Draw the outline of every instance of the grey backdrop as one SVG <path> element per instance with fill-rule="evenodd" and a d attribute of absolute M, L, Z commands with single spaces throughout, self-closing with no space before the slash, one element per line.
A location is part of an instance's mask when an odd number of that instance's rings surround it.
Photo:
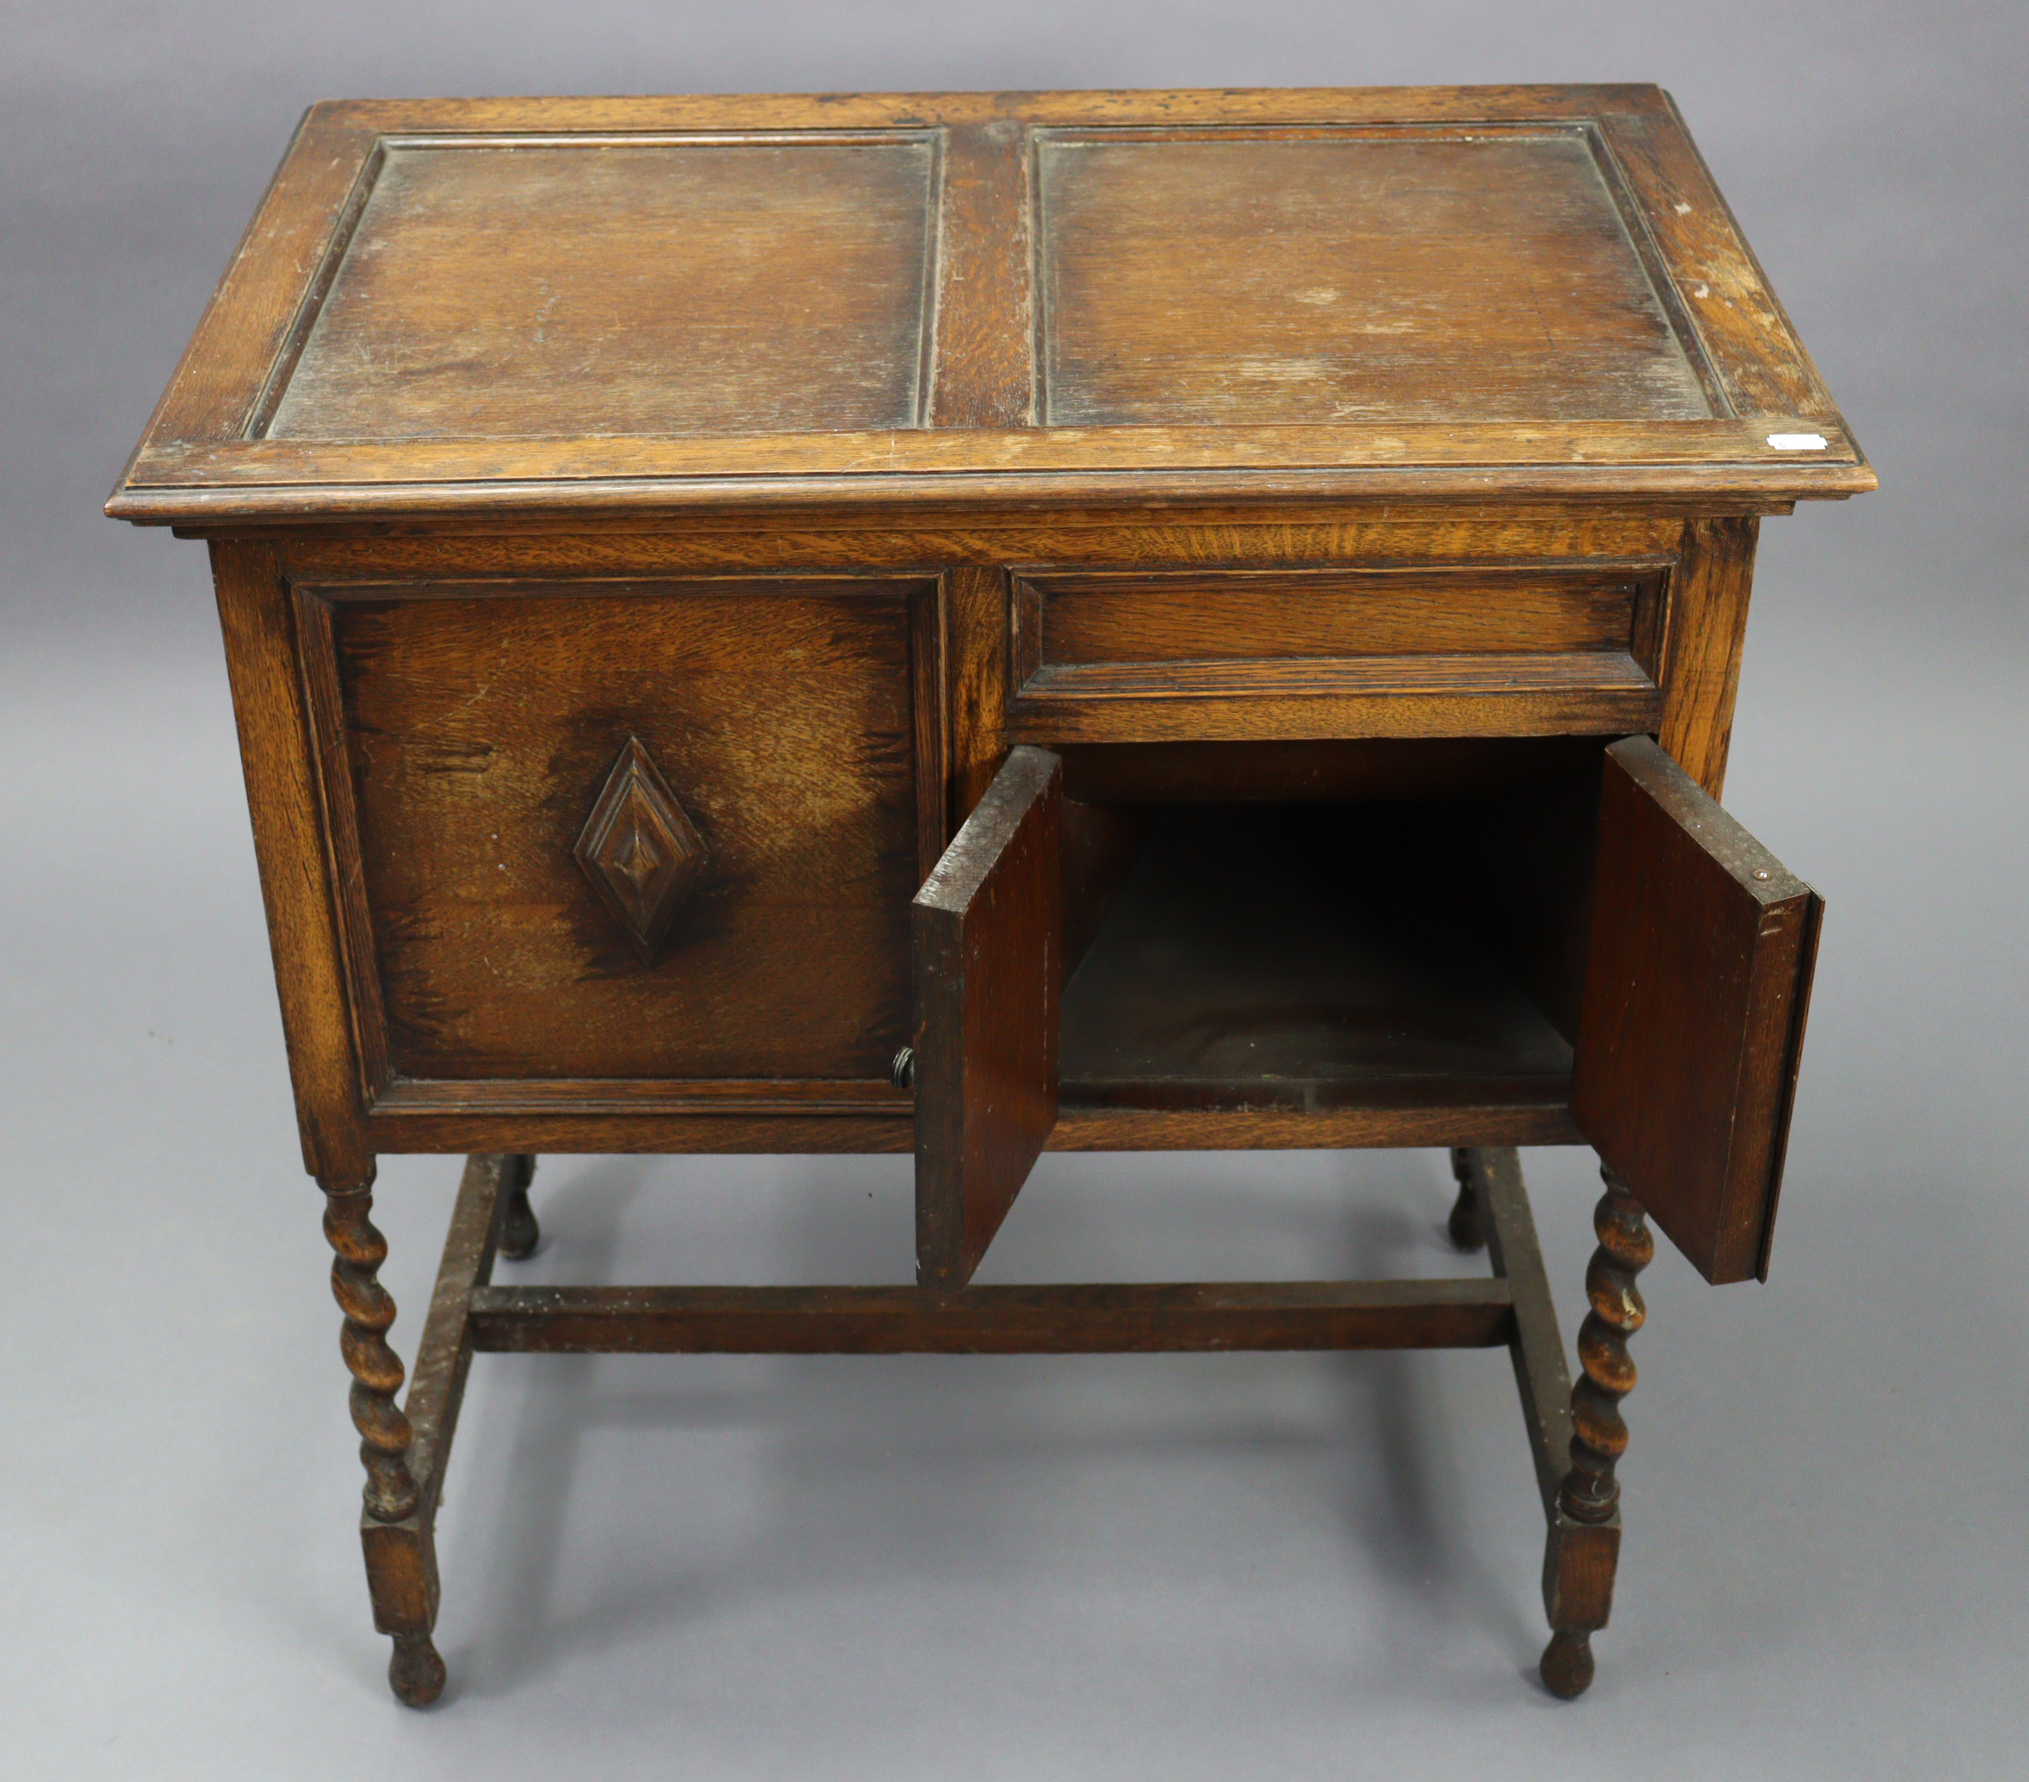
<path fill-rule="evenodd" d="M 0 1524 L 0 1767 L 18 1776 L 1174 1776 L 2012 1776 L 2029 1726 L 2029 1200 L 2023 1196 L 2023 816 L 2024 71 L 2029 9 L 2007 4 L 1303 4 L 650 3 L 10 4 L 0 40 L 0 379 L 0 929 L 5 1519 Z M 300 1168 L 203 550 L 96 514 L 305 102 L 339 95 L 1606 79 L 1668 84 L 1884 481 L 1880 495 L 1766 523 L 1729 803 L 1831 902 L 1773 1283 L 1711 1291 L 1669 1252 L 1648 1276 L 1619 1603 L 1592 1696 L 1566 1708 L 1533 1687 L 1540 1526 L 1507 1366 L 1499 1355 L 918 1361 L 483 1358 L 477 1365 L 442 1528 L 449 1697 L 428 1716 L 393 1705 L 351 1529 L 359 1494 L 315 1193 Z M 1447 1269 L 1443 1159 L 1430 1153 L 1047 1160 L 991 1258 L 994 1278 Z M 905 1160 L 546 1161 L 537 1279 L 905 1279 L 911 1229 Z M 384 1173 L 398 1344 L 410 1353 L 457 1165 L 417 1159 Z M 1529 1159 L 1568 1329 L 1589 1236 L 1587 1158 L 1549 1151 Z"/>

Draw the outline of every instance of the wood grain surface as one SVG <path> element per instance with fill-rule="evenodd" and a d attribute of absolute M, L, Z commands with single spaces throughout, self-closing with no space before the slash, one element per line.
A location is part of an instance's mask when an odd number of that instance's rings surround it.
<path fill-rule="evenodd" d="M 1042 133 L 1037 142 L 1043 418 L 1054 426 L 1590 419 L 1697 420 L 1714 412 L 1625 228 L 1588 134 L 1581 129 L 1394 128 Z"/>
<path fill-rule="evenodd" d="M 1648 738 L 1630 738 L 1609 749 L 1602 791 L 1592 950 L 1577 1041 L 1572 1116 L 1606 1163 L 1708 1281 L 1765 1277 L 1823 902 L 1811 888 L 1786 870 Z"/>
<path fill-rule="evenodd" d="M 1665 95 L 1639 86 L 1268 91 L 342 102 L 313 107 L 109 509 L 134 521 L 198 525 L 362 512 L 432 518 L 830 498 L 875 504 L 1189 498 L 1581 498 L 1609 493 L 1769 502 L 1859 493 L 1875 481 Z"/>
<path fill-rule="evenodd" d="M 1511 1345 L 1546 1516 L 1544 1684 L 1565 1697 L 1589 1685 L 1619 1555 L 1616 1465 L 1648 1211 L 1711 1281 L 1765 1274 L 1821 904 L 1719 809 L 1760 517 L 1876 482 L 1665 94 L 1643 86 L 337 101 L 308 113 L 107 509 L 209 538 L 305 1158 L 323 1189 L 367 1484 L 368 1577 L 403 1702 L 440 1695 L 434 1514 L 472 1352 L 1046 1353 Z M 1460 1146 L 1453 1234 L 1491 1249 L 1493 1280 L 969 1286 L 1040 1151 Z M 493 1259 L 529 1253 L 534 1152 L 901 1152 L 915 1149 L 916 1287 L 491 1286 Z M 405 1408 L 369 1195 L 378 1153 L 472 1151 Z M 1574 1396 L 1512 1146 L 1588 1140 L 1609 1166 Z"/>
<path fill-rule="evenodd" d="M 1495 653 L 1608 651 L 1630 651 L 1639 578 L 1611 570 L 1562 570 L 1528 565 L 1458 571 L 1270 570 L 1125 572 L 1021 576 L 1017 582 L 1016 660 L 1028 670 L 1058 664 L 1483 652 Z"/>
<path fill-rule="evenodd" d="M 907 1287 L 790 1287 L 482 1288 L 471 1297 L 473 1339 L 480 1349 L 532 1352 L 838 1353 L 1065 1353 L 1485 1347 L 1508 1341 L 1513 1309 L 1507 1282 L 1489 1279 L 1407 1281 L 1117 1284 L 972 1287 L 961 1292 Z"/>
<path fill-rule="evenodd" d="M 1057 1116 L 1061 936 L 1061 763 L 1045 750 L 1016 748 L 911 905 L 918 1025 L 915 1044 L 918 1280 L 925 1286 L 961 1287 L 969 1280 L 1043 1147 Z"/>
<path fill-rule="evenodd" d="M 334 793 L 356 811 L 364 921 L 399 1079 L 879 1078 L 908 1028 L 906 907 L 919 875 L 910 605 L 916 584 L 835 577 L 831 580 L 328 588 L 343 711 Z M 651 754 L 703 839 L 709 860 L 647 962 L 580 872 L 572 850 L 619 753 L 632 737 Z"/>
<path fill-rule="evenodd" d="M 663 140 L 612 138 L 405 143 L 386 149 L 365 205 L 265 430 L 267 438 L 350 441 L 798 432 L 910 427 L 919 423 L 934 226 L 935 139 L 918 133 L 887 139 Z"/>

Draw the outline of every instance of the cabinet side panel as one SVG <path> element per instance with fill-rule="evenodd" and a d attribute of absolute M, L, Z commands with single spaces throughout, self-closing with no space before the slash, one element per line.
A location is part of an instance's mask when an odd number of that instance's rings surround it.
<path fill-rule="evenodd" d="M 326 1180 L 361 1181 L 371 1174 L 372 1158 L 364 1132 L 359 1071 L 341 945 L 330 889 L 317 768 L 291 616 L 291 601 L 272 547 L 255 542 L 219 541 L 212 545 L 212 562 L 285 1034 L 307 1169 Z"/>

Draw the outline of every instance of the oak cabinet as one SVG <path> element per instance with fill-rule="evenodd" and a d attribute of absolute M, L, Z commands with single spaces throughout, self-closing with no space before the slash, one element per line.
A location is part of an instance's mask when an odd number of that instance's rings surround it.
<path fill-rule="evenodd" d="M 1759 522 L 1875 480 L 1663 93 L 1635 87 L 335 102 L 308 114 L 108 509 L 210 542 L 306 1162 L 323 1189 L 368 1482 L 362 1539 L 398 1695 L 436 1696 L 434 1511 L 474 1350 L 1039 1350 L 1504 1346 L 1512 1350 L 1546 1514 L 1547 1685 L 1582 1692 L 1619 1552 L 1616 1464 L 1650 1216 L 1710 1281 L 1765 1276 L 1821 905 L 1719 807 Z M 1447 1146 L 1461 1187 L 1451 1232 L 1493 1267 L 1448 1281 L 979 1286 L 971 1278 L 1042 1149 Z M 537 1242 L 528 1184 L 540 1151 L 914 1151 L 918 1285 L 832 1289 L 496 1285 L 494 1266 Z M 407 1399 L 369 1206 L 379 1154 L 471 1154 Z M 1607 1169 L 1574 1391 L 1514 1148 L 1588 1141 Z"/>

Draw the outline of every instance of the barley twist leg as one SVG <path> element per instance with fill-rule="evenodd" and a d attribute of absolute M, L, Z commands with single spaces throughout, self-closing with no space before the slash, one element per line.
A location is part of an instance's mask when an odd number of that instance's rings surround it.
<path fill-rule="evenodd" d="M 446 1684 L 446 1669 L 427 1631 L 435 1608 L 398 1630 L 387 1626 L 386 1582 L 375 1558 L 388 1541 L 414 1543 L 421 1492 L 408 1460 L 413 1434 L 409 1418 L 396 1402 L 406 1371 L 385 1337 L 397 1314 L 394 1300 L 377 1276 L 387 1254 L 386 1240 L 371 1221 L 372 1175 L 362 1183 L 320 1183 L 327 1195 L 323 1230 L 334 1252 L 331 1289 L 343 1315 L 341 1350 L 353 1380 L 349 1408 L 361 1438 L 361 1457 L 366 1473 L 362 1530 L 367 1542 L 368 1579 L 374 1598 L 377 1624 L 393 1636 L 388 1676 L 395 1695 L 408 1706 L 424 1707 L 438 1699 Z M 430 1561 L 430 1589 L 434 1592 L 434 1562 Z"/>
<path fill-rule="evenodd" d="M 334 1189 L 326 1186 L 325 1234 L 335 1254 L 331 1277 L 332 1291 L 343 1315 L 340 1349 L 353 1379 L 350 1400 L 351 1415 L 362 1439 L 361 1458 L 368 1476 L 363 1496 L 367 1513 L 379 1522 L 397 1522 L 414 1512 L 420 1494 L 405 1458 L 412 1438 L 409 1421 L 394 1400 L 405 1378 L 403 1365 L 385 1338 L 397 1314 L 393 1298 L 378 1281 L 377 1271 L 387 1254 L 386 1240 L 370 1220 L 371 1183 Z"/>
<path fill-rule="evenodd" d="M 1586 1273 L 1589 1308 L 1577 1341 L 1581 1373 L 1572 1393 L 1571 1465 L 1559 1492 L 1558 1509 L 1573 1522 L 1588 1526 L 1609 1523 L 1618 1513 L 1620 1490 L 1615 1468 L 1628 1443 L 1628 1432 L 1618 1405 L 1636 1384 L 1637 1372 L 1628 1352 L 1628 1339 L 1645 1323 L 1646 1309 L 1635 1279 L 1654 1257 L 1654 1243 L 1639 1203 L 1618 1176 L 1603 1170 L 1606 1192 L 1595 1208 L 1594 1224 L 1599 1243 Z M 1589 1628 L 1556 1628 L 1540 1662 L 1543 1682 L 1555 1694 L 1568 1698 L 1582 1693 L 1594 1677 Z"/>

